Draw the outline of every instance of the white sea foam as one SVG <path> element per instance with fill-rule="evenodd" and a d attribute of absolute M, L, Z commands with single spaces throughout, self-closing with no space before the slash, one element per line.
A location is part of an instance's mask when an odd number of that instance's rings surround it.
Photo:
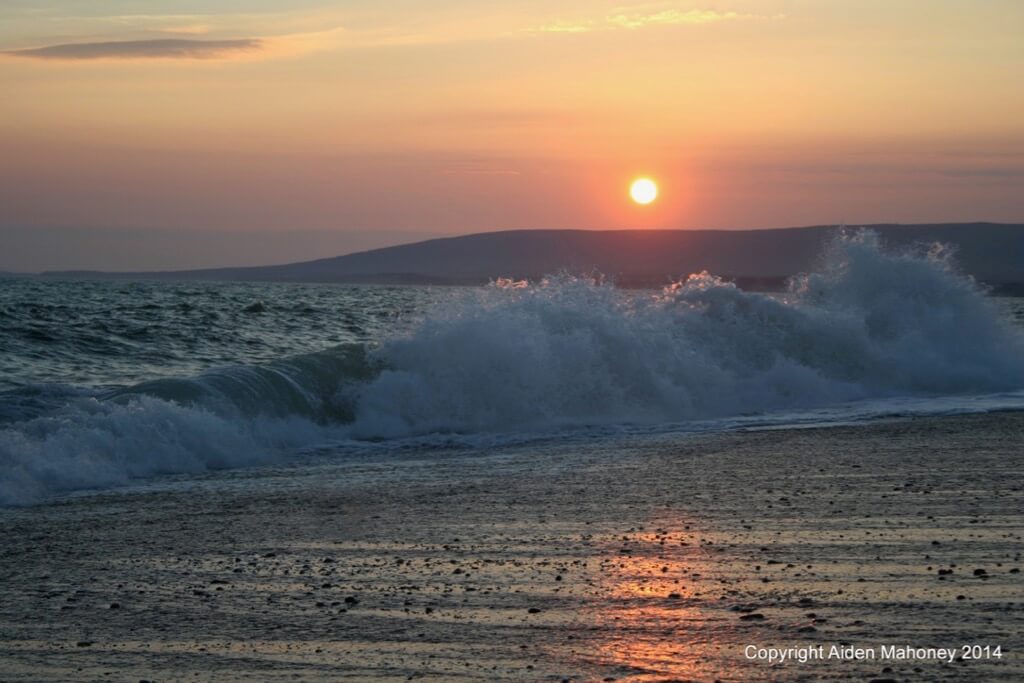
<path fill-rule="evenodd" d="M 504 281 L 436 312 L 408 336 L 389 341 L 376 353 L 387 368 L 360 393 L 354 430 L 357 435 L 392 437 L 446 430 L 469 432 L 589 424 L 679 421 L 826 405 L 870 397 L 996 392 L 1024 388 L 1024 346 L 1020 332 L 1003 321 L 973 281 L 957 273 L 947 251 L 936 246 L 926 253 L 886 253 L 873 232 L 860 232 L 842 236 L 827 248 L 818 271 L 795 279 L 783 297 L 746 292 L 707 273 L 696 274 L 656 295 L 625 296 L 609 284 L 572 276 L 552 277 L 532 287 Z"/>
<path fill-rule="evenodd" d="M 127 403 L 102 402 L 92 398 L 80 399 L 51 416 L 41 417 L 0 430 L 0 504 L 13 505 L 32 503 L 55 493 L 90 488 L 107 488 L 124 484 L 131 480 L 160 474 L 191 473 L 267 462 L 282 450 L 323 438 L 320 428 L 303 419 L 233 420 L 196 407 L 181 406 L 164 400 L 140 396 Z"/>
<path fill-rule="evenodd" d="M 287 359 L 265 366 L 232 366 L 194 377 L 145 383 L 101 397 L 84 397 L 72 390 L 62 408 L 38 397 L 18 403 L 0 432 L 0 504 L 26 504 L 63 491 L 116 486 L 134 479 L 165 473 L 192 472 L 271 461 L 294 448 L 336 438 L 401 439 L 443 433 L 490 439 L 500 433 L 527 434 L 559 427 L 685 424 L 723 419 L 722 424 L 773 423 L 773 413 L 799 425 L 801 409 L 814 422 L 862 418 L 863 410 L 835 408 L 855 400 L 881 415 L 888 409 L 878 399 L 942 397 L 939 412 L 955 412 L 949 397 L 962 396 L 965 411 L 1020 404 L 1024 382 L 1024 340 L 970 279 L 957 273 L 947 252 L 937 247 L 922 253 L 886 253 L 872 232 L 842 236 L 830 245 L 815 272 L 797 278 L 783 295 L 749 293 L 704 272 L 658 292 L 625 292 L 591 278 L 559 276 L 531 285 L 506 281 L 456 294 L 406 334 L 386 341 L 368 354 L 358 344 Z M 1001 392 L 1003 399 L 976 402 L 970 397 Z"/>

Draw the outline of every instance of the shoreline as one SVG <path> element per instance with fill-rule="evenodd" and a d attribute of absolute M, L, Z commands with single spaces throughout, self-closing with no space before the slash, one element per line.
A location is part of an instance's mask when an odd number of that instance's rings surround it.
<path fill-rule="evenodd" d="M 622 435 L 588 444 L 549 443 L 417 453 L 404 457 L 213 472 L 178 485 L 73 496 L 34 507 L 1 510 L 0 678 L 4 680 L 378 680 L 618 680 L 1017 680 L 1024 677 L 1021 554 L 1024 545 L 1024 412 L 888 420 L 863 425 L 685 435 Z M 1002 647 L 999 659 L 869 659 L 769 662 L 743 655 L 754 648 L 847 647 Z"/>

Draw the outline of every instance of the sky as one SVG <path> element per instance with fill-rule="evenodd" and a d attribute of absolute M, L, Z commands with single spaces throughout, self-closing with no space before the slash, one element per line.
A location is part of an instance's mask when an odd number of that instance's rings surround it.
<path fill-rule="evenodd" d="M 1024 221 L 1024 4 L 1016 0 L 796 0 L 668 1 L 290 0 L 3 0 L 0 8 L 0 270 L 177 268 L 295 261 L 441 235 L 519 228 L 748 228 L 889 222 Z M 642 208 L 629 200 L 628 183 L 640 175 L 656 179 L 659 199 Z"/>

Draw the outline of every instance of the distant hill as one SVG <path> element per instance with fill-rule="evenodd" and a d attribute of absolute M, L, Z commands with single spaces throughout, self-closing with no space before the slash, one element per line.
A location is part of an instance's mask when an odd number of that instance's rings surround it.
<path fill-rule="evenodd" d="M 638 286 L 661 284 L 672 278 L 705 269 L 756 287 L 773 288 L 789 276 L 809 269 L 825 243 L 838 229 L 834 226 L 735 231 L 717 230 L 524 230 L 484 233 L 430 240 L 305 262 L 270 266 L 158 272 L 112 273 L 69 271 L 44 273 L 49 277 L 136 278 L 148 279 L 431 284 L 468 284 L 484 282 L 496 277 L 535 278 L 562 270 L 573 272 L 601 272 L 622 284 Z M 889 224 L 865 226 L 878 231 L 887 244 L 898 246 L 939 241 L 956 246 L 959 265 L 980 280 L 999 285 L 1024 282 L 1024 224 L 965 223 L 957 224 L 901 225 Z"/>

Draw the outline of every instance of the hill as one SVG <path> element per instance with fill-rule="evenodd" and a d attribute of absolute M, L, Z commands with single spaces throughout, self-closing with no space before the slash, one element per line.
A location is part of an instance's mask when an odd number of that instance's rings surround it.
<path fill-rule="evenodd" d="M 734 231 L 716 230 L 525 230 L 483 233 L 431 240 L 305 262 L 271 266 L 156 272 L 112 273 L 69 271 L 45 273 L 51 277 L 142 278 L 150 279 L 427 284 L 474 284 L 498 277 L 534 278 L 563 270 L 574 272 L 600 272 L 625 285 L 643 286 L 663 283 L 672 278 L 703 270 L 770 288 L 787 277 L 810 268 L 825 242 L 839 229 L 833 226 Z M 901 225 L 890 224 L 866 226 L 878 231 L 887 244 L 899 246 L 939 241 L 955 246 L 960 267 L 980 280 L 999 285 L 1024 282 L 1024 224 L 961 223 L 957 224 Z"/>

